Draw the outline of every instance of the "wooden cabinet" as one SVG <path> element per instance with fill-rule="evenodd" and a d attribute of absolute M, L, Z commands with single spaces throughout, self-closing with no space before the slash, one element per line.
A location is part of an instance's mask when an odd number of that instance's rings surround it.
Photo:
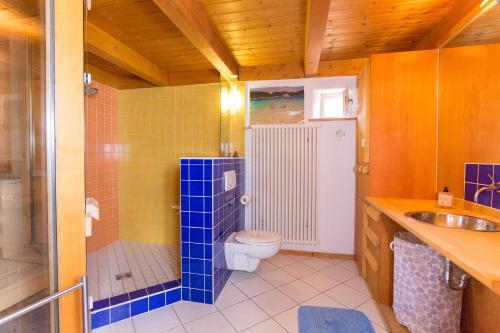
<path fill-rule="evenodd" d="M 393 288 L 393 269 L 394 255 L 390 248 L 390 244 L 392 241 L 396 232 L 404 230 L 403 228 L 376 209 L 372 205 L 365 204 L 365 210 L 363 230 L 363 250 L 362 273 L 376 301 L 380 304 L 392 306 Z"/>

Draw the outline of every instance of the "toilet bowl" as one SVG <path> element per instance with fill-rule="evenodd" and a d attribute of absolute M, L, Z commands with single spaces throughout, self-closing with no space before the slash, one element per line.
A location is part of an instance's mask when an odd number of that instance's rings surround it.
<path fill-rule="evenodd" d="M 281 247 L 282 241 L 282 236 L 279 234 L 274 232 L 261 230 L 246 230 L 232 233 L 224 243 L 224 248 L 227 268 L 231 270 L 241 270 L 249 272 L 252 272 L 256 270 L 261 260 L 276 255 Z"/>

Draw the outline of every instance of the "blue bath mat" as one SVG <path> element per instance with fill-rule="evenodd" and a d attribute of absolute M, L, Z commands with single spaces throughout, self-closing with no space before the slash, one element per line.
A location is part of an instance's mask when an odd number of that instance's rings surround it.
<path fill-rule="evenodd" d="M 375 332 L 368 318 L 361 312 L 356 310 L 310 306 L 301 306 L 299 309 L 299 333 L 375 333 Z"/>

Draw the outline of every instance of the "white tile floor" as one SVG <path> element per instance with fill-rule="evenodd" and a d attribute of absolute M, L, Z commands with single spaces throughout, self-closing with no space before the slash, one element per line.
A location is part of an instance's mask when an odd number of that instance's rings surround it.
<path fill-rule="evenodd" d="M 180 279 L 180 265 L 179 246 L 160 244 L 152 244 L 121 240 L 106 246 L 96 251 L 88 253 L 87 270 L 89 277 L 89 291 L 94 300 L 99 300 L 144 288 L 169 281 Z M 116 279 L 116 274 L 121 274 L 130 272 L 132 276 L 121 280 Z"/>
<path fill-rule="evenodd" d="M 389 331 L 385 326 L 373 302 L 369 291 L 354 262 L 335 259 L 316 258 L 286 255 L 278 255 L 268 260 L 263 261 L 256 273 L 233 272 L 230 279 L 224 288 L 215 305 L 182 302 L 147 313 L 95 330 L 94 333 L 128 332 L 147 333 L 182 332 L 222 333 L 229 332 L 262 333 L 294 333 L 298 331 L 298 309 L 300 305 L 312 305 L 330 307 L 355 308 L 365 313 L 372 323 L 376 332 L 385 333 Z"/>

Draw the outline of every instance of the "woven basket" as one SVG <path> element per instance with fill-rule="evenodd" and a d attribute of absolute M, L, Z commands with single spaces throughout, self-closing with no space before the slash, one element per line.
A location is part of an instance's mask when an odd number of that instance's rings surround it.
<path fill-rule="evenodd" d="M 394 245 L 394 290 L 393 309 L 398 322 L 407 327 L 412 333 L 460 333 L 460 323 L 462 292 L 449 288 L 444 279 L 445 263 L 445 258 L 433 249 L 408 232 L 399 232 L 395 234 Z"/>

